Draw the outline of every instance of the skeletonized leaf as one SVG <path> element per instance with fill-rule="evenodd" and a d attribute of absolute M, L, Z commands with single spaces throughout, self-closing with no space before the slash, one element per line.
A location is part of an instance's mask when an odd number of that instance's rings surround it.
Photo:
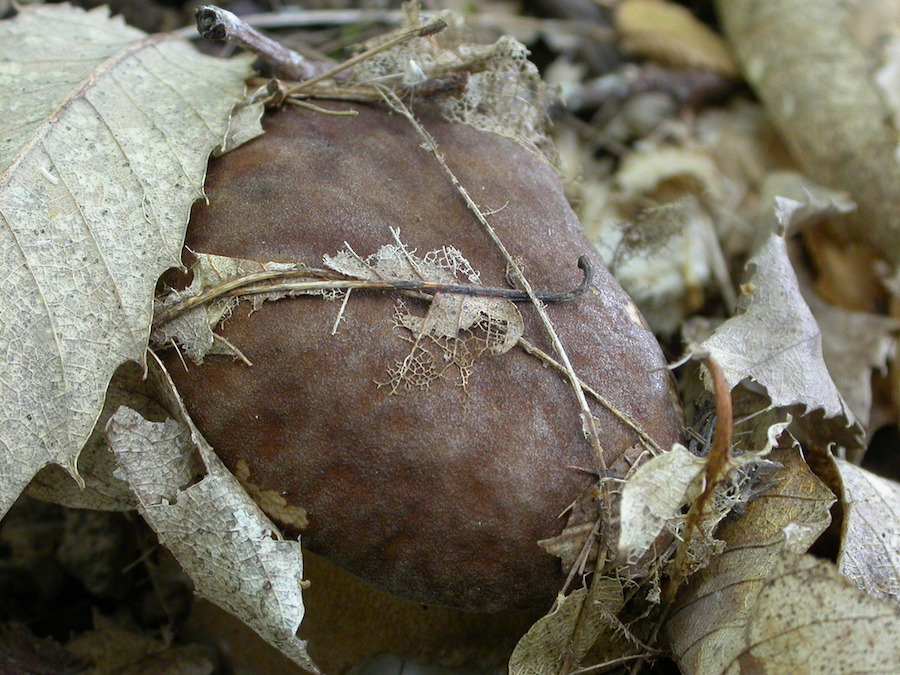
<path fill-rule="evenodd" d="M 109 440 L 121 468 L 138 499 L 140 512 L 193 580 L 197 593 L 232 613 L 301 666 L 318 673 L 306 652 L 305 643 L 295 636 L 305 611 L 301 595 L 302 561 L 298 542 L 283 540 L 275 527 L 240 486 L 194 428 L 171 419 L 161 423 L 150 422 L 131 409 L 123 407 L 111 418 L 108 430 Z M 201 480 L 191 485 L 191 458 L 198 451 L 209 473 Z"/>
<path fill-rule="evenodd" d="M 404 338 L 413 345 L 408 356 L 389 370 L 389 384 L 393 390 L 413 386 L 426 387 L 452 366 L 456 367 L 462 384 L 466 383 L 475 360 L 485 352 L 496 355 L 504 354 L 517 344 L 524 331 L 523 319 L 513 302 L 499 298 L 469 296 L 453 293 L 436 293 L 425 317 L 413 315 L 403 303 L 398 304 L 394 319 L 396 325 L 410 331 Z M 364 260 L 348 247 L 334 256 L 325 256 L 324 261 L 327 266 L 347 276 L 368 280 L 401 280 L 424 281 L 452 284 L 459 283 L 459 274 L 473 283 L 479 282 L 479 275 L 458 249 L 449 246 L 430 251 L 420 258 L 402 243 L 398 230 L 391 230 L 397 245 L 385 245 Z"/>
<path fill-rule="evenodd" d="M 743 648 L 724 672 L 728 675 L 742 675 L 746 673 L 828 673 L 832 675 L 847 675 L 863 673 L 900 673 L 900 608 L 875 600 L 861 591 L 840 574 L 831 563 L 806 555 L 800 556 L 788 554 L 777 559 L 750 612 L 743 638 Z"/>
<path fill-rule="evenodd" d="M 4 513 L 36 471 L 55 462 L 77 476 L 75 462 L 101 411 L 107 384 L 121 362 L 144 359 L 150 323 L 153 290 L 160 273 L 178 263 L 191 203 L 201 195 L 207 157 L 225 135 L 232 106 L 241 98 L 244 78 L 249 74 L 248 61 L 225 61 L 202 56 L 188 44 L 165 35 L 148 36 L 108 17 L 105 7 L 89 12 L 64 5 L 24 7 L 14 19 L 0 23 L 0 274 L 4 288 L 0 304 L 0 464 L 0 514 Z"/>
<path fill-rule="evenodd" d="M 900 602 L 900 486 L 895 482 L 882 478 L 843 460 L 835 459 L 843 485 L 844 518 L 841 549 L 838 561 L 839 571 L 875 598 L 887 601 Z"/>
<path fill-rule="evenodd" d="M 747 505 L 745 515 L 737 520 L 723 522 L 715 535 L 725 543 L 725 549 L 710 561 L 709 565 L 692 576 L 677 598 L 665 627 L 673 651 L 685 675 L 723 673 L 746 648 L 745 636 L 755 602 L 771 573 L 773 563 L 788 551 L 798 553 L 806 550 L 830 522 L 829 509 L 835 497 L 811 472 L 795 446 L 773 451 L 768 458 L 783 465 L 771 480 L 770 487 Z"/>

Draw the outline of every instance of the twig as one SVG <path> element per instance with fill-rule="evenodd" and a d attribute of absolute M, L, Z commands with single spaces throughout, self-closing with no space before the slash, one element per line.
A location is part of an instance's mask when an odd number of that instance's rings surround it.
<path fill-rule="evenodd" d="M 229 297 L 287 292 L 304 293 L 327 290 L 358 289 L 381 291 L 407 291 L 430 295 L 444 293 L 482 297 L 493 297 L 515 302 L 531 302 L 532 298 L 526 292 L 513 289 L 433 282 L 425 280 L 368 280 L 352 278 L 330 270 L 305 267 L 289 270 L 255 272 L 236 277 L 188 298 L 161 311 L 154 319 L 154 325 L 161 325 L 179 314 L 221 297 Z M 592 278 L 592 270 L 587 256 L 580 256 L 578 264 L 584 275 L 582 282 L 575 288 L 559 292 L 537 292 L 536 297 L 546 302 L 566 302 L 576 298 L 589 288 Z M 299 279 L 292 282 L 284 279 Z"/>
<path fill-rule="evenodd" d="M 618 409 L 600 393 L 579 379 L 579 383 L 582 389 L 615 417 L 637 434 L 642 442 L 657 454 L 662 454 L 664 451 L 660 445 L 627 413 Z M 562 373 L 566 373 L 565 366 L 522 336 L 519 340 L 520 346 L 528 353 L 540 359 Z"/>
<path fill-rule="evenodd" d="M 269 64 L 280 76 L 292 80 L 305 80 L 316 76 L 323 66 L 311 62 L 301 55 L 264 35 L 231 12 L 213 5 L 205 5 L 196 10 L 195 15 L 198 33 L 206 39 L 223 41 L 235 44 L 257 55 Z"/>
<path fill-rule="evenodd" d="M 414 38 L 428 36 L 443 30 L 447 25 L 442 19 L 438 19 L 426 25 L 405 31 L 384 42 L 353 57 L 311 78 L 287 88 L 286 92 L 287 96 L 302 91 L 321 81 L 332 77 L 377 54 L 392 48 L 397 45 Z"/>
<path fill-rule="evenodd" d="M 477 205 L 449 167 L 437 147 L 436 141 L 422 126 L 396 94 L 387 88 L 380 87 L 383 97 L 388 105 L 407 119 L 424 141 L 423 147 L 434 156 L 456 190 L 462 197 L 482 227 L 500 251 L 515 276 L 521 283 L 525 292 L 535 308 L 545 328 L 567 374 L 579 405 L 583 428 L 593 448 L 597 471 L 600 476 L 607 476 L 607 467 L 594 418 L 591 413 L 578 378 L 566 352 L 544 308 L 518 264 Z M 610 505 L 607 499 L 604 504 L 604 509 Z"/>
<path fill-rule="evenodd" d="M 244 15 L 243 19 L 247 24 L 260 28 L 267 29 L 359 24 L 379 22 L 390 25 L 399 25 L 406 19 L 406 13 L 401 10 L 344 9 L 340 10 L 291 10 Z M 481 28 L 498 29 L 506 33 L 538 32 L 549 33 L 560 33 L 587 38 L 595 42 L 609 42 L 615 40 L 616 34 L 611 28 L 591 22 L 530 17 L 488 12 L 465 17 L 467 25 Z M 197 37 L 194 29 L 179 29 L 172 32 L 176 37 L 185 38 Z M 426 19 L 434 17 L 438 12 L 422 11 L 419 15 Z"/>

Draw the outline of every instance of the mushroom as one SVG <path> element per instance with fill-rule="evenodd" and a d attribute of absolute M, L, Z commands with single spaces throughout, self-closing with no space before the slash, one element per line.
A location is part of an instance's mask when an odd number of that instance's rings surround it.
<path fill-rule="evenodd" d="M 396 320 L 399 301 L 413 317 L 425 315 L 429 300 L 356 289 L 349 298 L 336 332 L 331 332 L 341 304 L 306 295 L 265 303 L 254 310 L 240 304 L 217 331 L 249 357 L 252 367 L 229 357 L 208 356 L 202 365 L 185 368 L 171 350 L 166 361 L 193 419 L 224 461 L 255 494 L 275 495 L 284 505 L 268 512 L 287 532 L 302 534 L 302 544 L 378 587 L 417 602 L 483 611 L 547 606 L 561 587 L 565 570 L 536 543 L 559 533 L 565 523 L 559 516 L 596 483 L 594 455 L 584 433 L 573 388 L 564 375 L 518 345 L 502 354 L 483 353 L 465 374 L 452 364 L 431 381 L 393 380 L 388 370 L 410 354 L 412 333 Z M 481 285 L 509 288 L 505 261 L 407 120 L 376 105 L 353 104 L 357 117 L 336 117 L 305 109 L 287 109 L 265 117 L 266 134 L 211 163 L 206 188 L 209 203 L 195 208 L 185 243 L 191 250 L 260 261 L 302 262 L 317 267 L 348 245 L 362 258 L 393 242 L 391 228 L 399 228 L 404 246 L 418 254 L 453 245 L 480 274 Z M 602 265 L 566 200 L 556 171 L 536 153 L 507 138 L 443 120 L 422 104 L 415 107 L 448 163 L 516 257 L 534 288 L 555 291 L 578 287 L 584 275 L 575 263 L 586 254 L 593 272 L 592 285 L 573 301 L 547 304 L 547 312 L 580 378 L 630 417 L 663 449 L 679 439 L 682 428 L 671 382 L 660 348 L 633 304 Z M 634 430 L 596 402 L 592 404 L 606 460 L 620 474 L 645 451 Z M 549 354 L 555 353 L 533 306 L 519 303 L 526 338 Z M 348 104 L 322 104 L 342 111 Z"/>

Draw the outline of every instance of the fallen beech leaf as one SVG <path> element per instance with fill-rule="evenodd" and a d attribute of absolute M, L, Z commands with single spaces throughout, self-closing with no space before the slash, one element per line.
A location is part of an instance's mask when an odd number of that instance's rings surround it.
<path fill-rule="evenodd" d="M 844 518 L 841 547 L 838 562 L 839 571 L 872 596 L 880 600 L 900 602 L 900 486 L 896 482 L 884 479 L 841 459 L 835 459 L 843 485 Z"/>
<path fill-rule="evenodd" d="M 860 237 L 872 244 L 895 264 L 900 261 L 900 163 L 892 100 L 896 101 L 897 93 L 887 94 L 883 87 L 891 80 L 889 69 L 877 80 L 882 61 L 898 57 L 900 50 L 892 49 L 879 54 L 876 46 L 892 44 L 891 32 L 897 33 L 896 0 L 868 0 L 862 3 L 839 0 L 718 0 L 718 12 L 747 79 L 759 95 L 801 166 L 814 179 L 831 187 L 848 191 L 859 206 L 844 234 Z M 863 38 L 858 27 L 866 23 L 874 34 Z M 877 21 L 867 21 L 867 15 L 878 16 Z M 889 14 L 894 22 L 882 19 Z"/>
<path fill-rule="evenodd" d="M 708 566 L 691 576 L 677 598 L 664 628 L 675 656 L 685 675 L 723 673 L 747 647 L 745 638 L 754 603 L 770 576 L 773 564 L 788 551 L 798 553 L 806 550 L 830 522 L 829 509 L 835 497 L 812 473 L 795 445 L 791 446 L 774 450 L 768 458 L 783 465 L 771 480 L 769 489 L 747 504 L 745 515 L 738 520 L 724 520 L 715 535 L 726 544 L 723 551 L 712 558 Z"/>
<path fill-rule="evenodd" d="M 611 654 L 614 648 L 618 655 L 635 652 L 634 645 L 627 642 L 620 630 L 621 626 L 615 617 L 624 605 L 622 584 L 618 580 L 604 578 L 586 588 L 578 589 L 561 600 L 555 611 L 539 619 L 519 641 L 509 663 L 509 675 L 544 675 L 558 672 L 563 661 L 570 651 L 574 654 L 573 664 L 577 664 L 598 639 L 607 639 L 614 647 L 604 653 Z M 585 601 L 590 603 L 586 610 L 585 628 L 576 645 L 572 642 L 581 607 Z"/>
<path fill-rule="evenodd" d="M 161 423 L 150 422 L 131 409 L 123 407 L 111 418 L 107 433 L 121 469 L 138 498 L 140 512 L 193 580 L 197 593 L 232 613 L 297 663 L 313 672 L 319 672 L 306 653 L 305 643 L 295 637 L 304 613 L 301 594 L 302 561 L 298 542 L 283 540 L 275 527 L 240 486 L 193 427 L 171 419 Z M 192 456 L 198 451 L 208 472 L 200 481 L 192 484 Z"/>
<path fill-rule="evenodd" d="M 108 17 L 105 7 L 88 13 L 67 5 L 22 7 L 15 18 L 0 23 L 0 56 L 3 96 L 0 100 L 0 276 L 4 280 L 0 308 L 0 344 L 5 345 L 0 363 L 0 514 L 4 513 L 35 473 L 48 464 L 58 463 L 79 480 L 75 461 L 102 410 L 107 385 L 120 363 L 144 359 L 156 279 L 167 267 L 177 265 L 191 203 L 201 195 L 207 157 L 225 135 L 232 106 L 241 98 L 248 61 L 226 61 L 203 56 L 187 43 L 164 35 L 149 36 Z"/>
<path fill-rule="evenodd" d="M 814 291 L 804 288 L 804 296 L 822 332 L 823 357 L 834 382 L 854 416 L 864 428 L 869 425 L 872 403 L 872 371 L 887 369 L 888 359 L 894 355 L 900 330 L 900 321 L 880 315 L 849 311 L 830 304 L 821 299 Z"/>
<path fill-rule="evenodd" d="M 900 608 L 877 601 L 860 591 L 837 571 L 833 564 L 808 556 L 785 555 L 777 558 L 751 609 L 742 639 L 743 648 L 723 672 L 729 675 L 742 675 L 746 673 L 828 673 L 832 675 L 900 672 Z M 705 670 L 702 673 L 716 673 L 721 671 Z"/>
<path fill-rule="evenodd" d="M 762 239 L 747 264 L 748 274 L 743 284 L 736 315 L 723 323 L 702 345 L 720 365 L 730 388 L 734 389 L 742 380 L 749 379 L 764 386 L 774 408 L 800 407 L 802 411 L 821 410 L 825 417 L 836 419 L 838 429 L 852 427 L 855 433 L 860 432 L 853 414 L 845 404 L 826 367 L 823 355 L 821 331 L 802 295 L 798 280 L 788 255 L 784 235 L 763 226 L 770 214 L 763 209 L 758 230 Z M 776 196 L 772 213 L 780 231 L 784 232 L 811 205 Z"/>

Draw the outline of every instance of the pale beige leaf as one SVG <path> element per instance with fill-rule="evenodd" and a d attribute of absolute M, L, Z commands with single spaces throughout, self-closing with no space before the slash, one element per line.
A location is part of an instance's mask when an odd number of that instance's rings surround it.
<path fill-rule="evenodd" d="M 835 459 L 842 480 L 844 515 L 841 549 L 838 561 L 839 571 L 877 599 L 896 603 L 900 602 L 900 486 L 895 482 L 882 478 L 843 460 Z"/>
<path fill-rule="evenodd" d="M 591 589 L 585 588 L 578 589 L 562 599 L 555 611 L 539 619 L 520 640 L 511 657 L 509 664 L 510 675 L 545 675 L 558 672 L 563 660 L 570 650 L 574 653 L 574 664 L 578 662 L 601 636 L 617 643 L 621 650 L 625 642 L 619 631 L 620 625 L 614 617 L 622 609 L 624 602 L 621 582 L 613 579 L 602 578 L 592 585 Z M 573 644 L 573 636 L 581 607 L 586 601 L 590 604 L 585 609 L 587 616 L 583 633 L 577 644 Z M 612 639 L 616 632 L 618 640 Z"/>
<path fill-rule="evenodd" d="M 896 605 L 879 602 L 862 592 L 840 574 L 831 563 L 808 556 L 785 555 L 777 559 L 750 612 L 742 641 L 743 647 L 723 672 L 732 675 L 751 673 L 827 673 L 831 675 L 854 675 L 862 673 L 882 673 L 886 675 L 900 672 L 900 610 Z"/>
<path fill-rule="evenodd" d="M 797 407 L 806 412 L 820 409 L 826 418 L 835 418 L 839 427 L 852 427 L 857 423 L 834 383 L 824 361 L 821 332 L 801 292 L 798 280 L 789 257 L 783 232 L 806 210 L 818 208 L 813 205 L 776 196 L 772 212 L 766 210 L 760 217 L 761 224 L 772 218 L 781 232 L 761 229 L 762 240 L 747 263 L 748 273 L 742 285 L 737 314 L 722 324 L 702 345 L 721 366 L 731 389 L 747 378 L 764 386 L 773 407 Z"/>
<path fill-rule="evenodd" d="M 190 44 L 162 35 L 148 36 L 108 17 L 105 7 L 88 12 L 65 5 L 24 7 L 15 18 L 0 23 L 0 261 L 3 290 L 0 307 L 0 416 L 4 421 L 0 428 L 0 513 L 4 512 L 39 468 L 56 462 L 76 476 L 76 459 L 100 415 L 107 386 L 119 363 L 145 358 L 154 287 L 161 272 L 178 262 L 191 203 L 201 195 L 207 157 L 224 136 L 232 106 L 242 95 L 248 61 L 231 62 L 202 56 Z"/>
<path fill-rule="evenodd" d="M 861 237 L 875 246 L 894 263 L 900 262 L 900 162 L 894 112 L 882 86 L 876 79 L 884 58 L 876 47 L 890 43 L 899 26 L 897 0 L 866 0 L 860 3 L 843 0 L 719 0 L 717 4 L 720 18 L 748 81 L 755 89 L 805 172 L 824 185 L 848 191 L 859 206 L 844 234 Z"/>
<path fill-rule="evenodd" d="M 723 521 L 715 535 L 725 543 L 725 549 L 710 561 L 709 565 L 692 576 L 679 594 L 665 626 L 670 645 L 685 675 L 722 673 L 746 648 L 745 636 L 757 598 L 770 577 L 774 563 L 789 552 L 805 550 L 830 523 L 829 509 L 835 497 L 811 472 L 795 446 L 773 451 L 768 458 L 784 465 L 772 478 L 767 490 L 762 491 L 756 499 L 747 504 L 745 515 L 740 519 Z"/>
<path fill-rule="evenodd" d="M 196 430 L 172 419 L 162 423 L 149 422 L 133 410 L 123 406 L 111 419 L 108 429 L 109 440 L 123 473 L 137 496 L 141 513 L 193 580 L 197 593 L 232 613 L 297 663 L 312 671 L 317 672 L 306 651 L 305 643 L 295 636 L 305 612 L 301 595 L 302 561 L 298 542 L 283 540 L 277 530 L 218 459 Z M 200 453 L 208 473 L 201 481 L 191 484 L 192 455 Z"/>
<path fill-rule="evenodd" d="M 666 526 L 680 519 L 682 507 L 702 490 L 702 479 L 707 460 L 691 453 L 682 445 L 675 445 L 672 450 L 655 457 L 642 465 L 627 479 L 622 489 L 620 512 L 621 528 L 618 547 L 618 562 L 633 564 L 646 552 Z"/>
<path fill-rule="evenodd" d="M 621 34 L 622 49 L 628 53 L 653 58 L 669 66 L 708 69 L 729 77 L 737 77 L 739 73 L 726 45 L 720 36 L 691 14 L 689 10 L 675 3 L 662 0 L 626 0 L 616 6 L 615 13 L 616 26 Z"/>

